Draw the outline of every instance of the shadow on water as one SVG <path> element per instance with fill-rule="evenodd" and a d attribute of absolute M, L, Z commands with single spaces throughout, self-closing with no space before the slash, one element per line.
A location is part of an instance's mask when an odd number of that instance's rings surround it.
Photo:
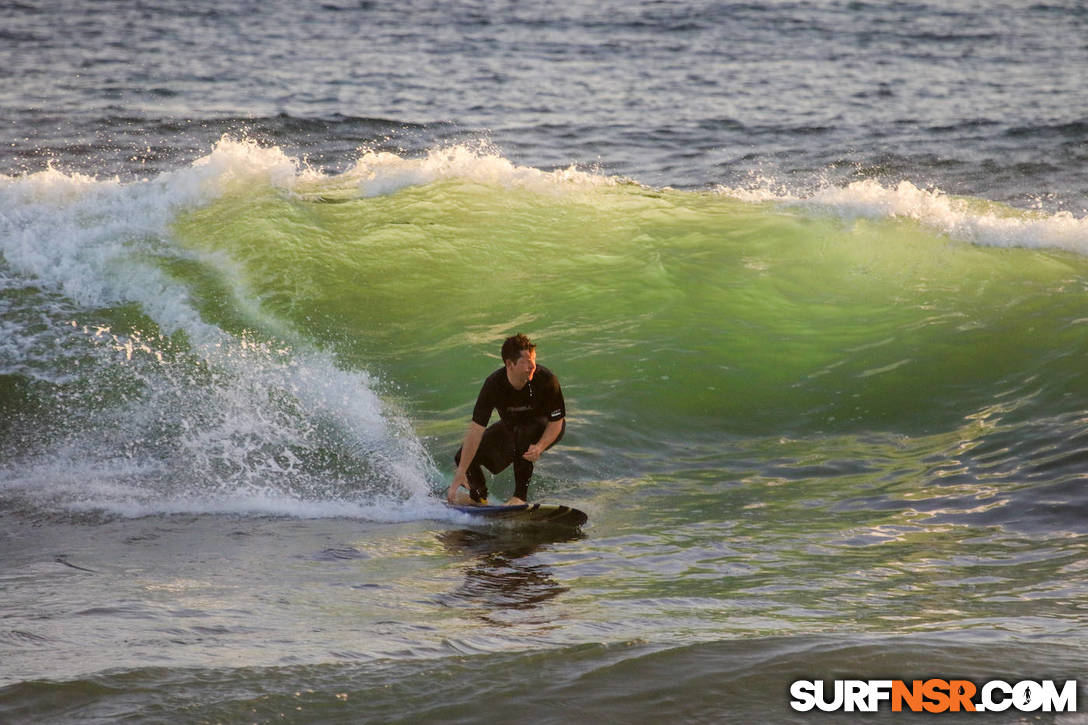
<path fill-rule="evenodd" d="M 464 567 L 465 581 L 461 586 L 439 598 L 441 604 L 452 607 L 483 606 L 489 612 L 500 610 L 531 610 L 569 590 L 555 579 L 549 566 L 538 559 L 535 555 L 552 545 L 580 540 L 586 536 L 580 531 L 545 527 L 510 529 L 497 527 L 490 530 L 463 529 L 443 531 L 436 534 L 436 538 L 450 554 L 468 559 Z M 480 617 L 491 623 L 508 624 L 494 619 L 487 612 Z"/>

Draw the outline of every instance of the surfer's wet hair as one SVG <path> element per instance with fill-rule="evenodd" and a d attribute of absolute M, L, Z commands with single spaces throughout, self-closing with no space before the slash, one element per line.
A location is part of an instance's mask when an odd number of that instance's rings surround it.
<path fill-rule="evenodd" d="M 509 361 L 516 363 L 520 358 L 523 351 L 534 351 L 536 346 L 526 335 L 519 333 L 515 335 L 507 338 L 502 345 L 501 352 L 502 358 L 504 362 Z"/>

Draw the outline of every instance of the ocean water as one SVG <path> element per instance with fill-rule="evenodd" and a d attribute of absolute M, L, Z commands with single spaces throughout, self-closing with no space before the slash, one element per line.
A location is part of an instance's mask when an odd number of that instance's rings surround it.
<path fill-rule="evenodd" d="M 850 722 L 856 715 L 793 712 L 788 687 L 795 679 L 1078 679 L 1088 678 L 1088 490 L 1088 14 L 1082 2 L 591 2 L 554 7 L 485 2 L 43 2 L 0 7 L 0 722 L 14 722 Z M 530 498 L 579 506 L 591 519 L 581 531 L 477 525 L 440 503 L 481 380 L 496 367 L 501 339 L 519 330 L 537 339 L 539 360 L 560 375 L 569 409 L 568 434 L 539 464 Z M 1084 715 L 1010 712 L 962 717 L 970 722 L 1083 722 Z M 491 486 L 500 497 L 513 489 L 508 472 Z"/>

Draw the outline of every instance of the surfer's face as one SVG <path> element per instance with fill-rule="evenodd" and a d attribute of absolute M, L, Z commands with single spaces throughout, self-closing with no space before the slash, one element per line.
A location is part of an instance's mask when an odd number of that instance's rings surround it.
<path fill-rule="evenodd" d="M 519 387 L 523 386 L 532 379 L 536 369 L 536 355 L 535 351 L 523 350 L 517 362 L 513 362 L 507 361 L 506 366 L 507 366 L 508 376 L 515 387 Z"/>

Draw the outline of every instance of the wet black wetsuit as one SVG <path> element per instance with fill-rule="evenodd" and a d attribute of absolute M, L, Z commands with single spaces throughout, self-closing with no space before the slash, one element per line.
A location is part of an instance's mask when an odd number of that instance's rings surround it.
<path fill-rule="evenodd" d="M 515 390 L 508 380 L 505 367 L 494 372 L 484 382 L 475 405 L 472 417 L 474 422 L 486 428 L 476 454 L 466 472 L 471 497 L 478 502 L 488 495 L 482 465 L 495 475 L 514 463 L 515 497 L 526 500 L 528 484 L 533 472 L 534 464 L 522 457 L 528 447 L 539 440 L 549 422 L 563 420 L 563 429 L 549 448 L 561 439 L 565 430 L 565 405 L 558 378 L 545 367 L 537 366 L 533 379 L 520 390 Z M 499 410 L 500 421 L 487 428 L 493 410 Z M 462 452 L 460 448 L 453 458 L 459 466 Z"/>

